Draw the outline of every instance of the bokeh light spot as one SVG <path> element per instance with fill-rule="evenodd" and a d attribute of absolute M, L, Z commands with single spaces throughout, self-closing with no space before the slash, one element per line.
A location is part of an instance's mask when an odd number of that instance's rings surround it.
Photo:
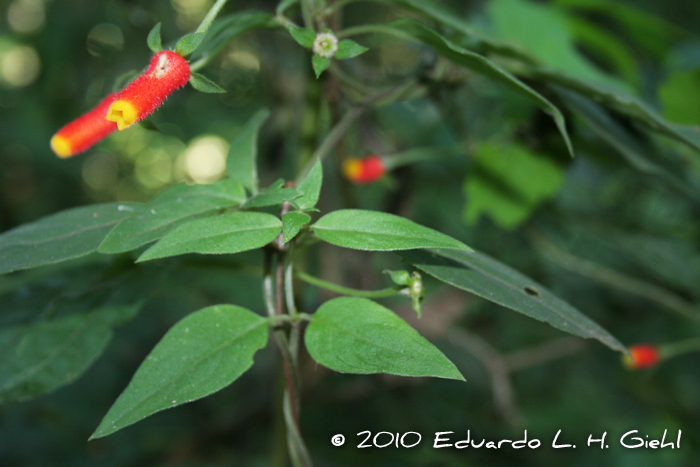
<path fill-rule="evenodd" d="M 83 179 L 88 186 L 94 190 L 99 191 L 109 191 L 114 188 L 118 180 L 118 162 L 115 156 L 109 153 L 103 152 L 97 152 L 89 156 L 84 163 L 82 171 Z"/>
<path fill-rule="evenodd" d="M 42 0 L 15 0 L 9 6 L 7 12 L 7 20 L 10 27 L 14 32 L 18 33 L 27 34 L 32 33 L 40 29 L 44 23 L 45 19 L 45 9 Z"/>
<path fill-rule="evenodd" d="M 107 23 L 102 23 L 92 28 L 87 37 L 87 49 L 90 54 L 97 57 L 101 56 L 112 51 L 122 51 L 124 44 L 124 37 L 120 28 L 115 25 Z"/>
<path fill-rule="evenodd" d="M 29 85 L 37 79 L 41 67 L 39 55 L 34 48 L 24 45 L 15 45 L 0 51 L 0 77 L 5 84 L 11 87 L 23 87 Z"/>
<path fill-rule="evenodd" d="M 213 135 L 206 135 L 192 141 L 186 150 L 183 156 L 184 168 L 186 175 L 196 183 L 211 183 L 221 178 L 224 174 L 226 167 L 226 159 L 229 148 L 229 143 L 221 137 Z"/>
<path fill-rule="evenodd" d="M 140 184 L 150 189 L 156 189 L 161 188 L 169 184 L 172 180 L 172 170 L 173 162 L 167 150 L 162 147 L 156 147 L 140 153 L 135 162 L 135 177 Z"/>

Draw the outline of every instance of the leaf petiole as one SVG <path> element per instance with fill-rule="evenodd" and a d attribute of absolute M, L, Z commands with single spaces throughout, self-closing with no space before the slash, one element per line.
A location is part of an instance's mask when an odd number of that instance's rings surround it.
<path fill-rule="evenodd" d="M 314 277 L 298 270 L 294 270 L 294 274 L 302 280 L 312 285 L 346 295 L 367 298 L 382 298 L 401 294 L 406 287 L 398 286 L 372 291 L 366 291 L 349 288 Z M 299 314 L 300 317 L 305 314 Z"/>

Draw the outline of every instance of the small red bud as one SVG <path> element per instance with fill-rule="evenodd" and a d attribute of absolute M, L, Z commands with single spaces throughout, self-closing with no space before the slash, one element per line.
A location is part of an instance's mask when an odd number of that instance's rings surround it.
<path fill-rule="evenodd" d="M 353 158 L 349 158 L 344 161 L 342 169 L 345 177 L 349 180 L 355 183 L 367 183 L 375 181 L 382 177 L 386 172 L 386 170 L 383 159 L 377 155 L 372 155 L 363 159 Z"/>
<path fill-rule="evenodd" d="M 660 352 L 656 346 L 648 344 L 641 344 L 639 345 L 634 345 L 628 349 L 633 358 L 631 359 L 627 356 L 624 357 L 624 361 L 626 366 L 631 369 L 640 369 L 654 366 L 660 362 Z"/>

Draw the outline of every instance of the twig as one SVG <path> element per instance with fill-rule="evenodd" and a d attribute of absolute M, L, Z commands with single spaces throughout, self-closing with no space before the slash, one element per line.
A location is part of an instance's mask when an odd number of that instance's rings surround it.
<path fill-rule="evenodd" d="M 523 422 L 515 403 L 515 398 L 510 379 L 510 369 L 506 361 L 494 348 L 478 335 L 459 329 L 452 329 L 448 334 L 448 338 L 452 343 L 465 349 L 480 361 L 489 374 L 491 378 L 495 408 L 507 422 L 514 427 L 521 426 Z"/>
<path fill-rule="evenodd" d="M 215 4 L 211 7 L 209 11 L 206 15 L 195 32 L 198 33 L 205 33 L 208 29 L 220 11 L 228 0 L 217 0 Z"/>
<path fill-rule="evenodd" d="M 514 427 L 522 426 L 523 421 L 515 403 L 515 396 L 511 381 L 511 373 L 543 364 L 556 359 L 565 357 L 580 351 L 586 346 L 582 339 L 574 337 L 565 337 L 524 349 L 519 350 L 506 355 L 500 353 L 481 337 L 467 331 L 453 328 L 448 335 L 450 342 L 470 352 L 484 366 L 491 378 L 495 408 L 508 423 Z"/>
<path fill-rule="evenodd" d="M 542 253 L 560 266 L 570 271 L 598 282 L 650 300 L 659 304 L 667 309 L 696 322 L 700 322 L 700 313 L 694 305 L 672 292 L 660 286 L 631 277 L 609 268 L 575 256 L 559 247 L 549 240 L 540 232 L 532 230 L 529 234 L 531 240 Z"/>
<path fill-rule="evenodd" d="M 585 340 L 575 337 L 563 337 L 558 339 L 532 347 L 515 351 L 503 356 L 505 362 L 508 366 L 511 372 L 517 371 L 540 365 L 550 361 L 565 357 L 579 352 L 585 348 Z"/>
<path fill-rule="evenodd" d="M 309 275 L 303 272 L 294 269 L 294 274 L 307 283 L 341 294 L 367 298 L 380 298 L 387 297 L 399 294 L 401 290 L 406 287 L 396 286 L 384 289 L 369 291 L 353 289 L 335 284 Z"/>
<path fill-rule="evenodd" d="M 295 467 L 311 467 L 312 463 L 299 429 L 299 413 L 300 409 L 299 392 L 299 378 L 296 365 L 296 360 L 292 354 L 290 343 L 284 327 L 284 322 L 275 318 L 284 316 L 283 301 L 284 257 L 286 252 L 278 250 L 277 255 L 277 265 L 273 274 L 272 261 L 273 251 L 269 248 L 265 250 L 263 286 L 264 298 L 268 315 L 273 319 L 273 335 L 281 354 L 286 389 L 284 395 L 284 416 L 287 429 L 287 438 L 291 460 Z"/>

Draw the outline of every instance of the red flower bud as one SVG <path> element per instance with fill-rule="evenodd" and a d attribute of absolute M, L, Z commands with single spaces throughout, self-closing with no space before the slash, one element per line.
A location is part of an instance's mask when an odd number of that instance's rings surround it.
<path fill-rule="evenodd" d="M 157 107 L 161 105 L 167 96 L 187 83 L 190 77 L 190 67 L 186 60 L 177 53 L 170 51 L 162 51 L 154 55 L 146 72 L 134 80 L 118 93 L 117 97 L 110 107 L 106 115 L 107 120 L 117 123 L 118 129 L 122 130 L 150 115 Z"/>
<path fill-rule="evenodd" d="M 656 346 L 647 344 L 634 345 L 628 349 L 633 358 L 626 356 L 624 358 L 625 365 L 629 368 L 634 369 L 640 369 L 654 366 L 660 362 L 660 352 Z"/>
<path fill-rule="evenodd" d="M 382 158 L 377 155 L 372 155 L 364 159 L 350 158 L 346 159 L 343 163 L 342 170 L 346 178 L 355 183 L 368 183 L 379 179 L 387 172 Z"/>
<path fill-rule="evenodd" d="M 108 109 L 117 96 L 116 93 L 109 95 L 99 103 L 97 107 L 61 128 L 51 139 L 50 144 L 53 151 L 60 157 L 64 158 L 72 156 L 86 150 L 116 130 L 117 130 L 117 124 L 111 121 L 105 119 Z"/>

